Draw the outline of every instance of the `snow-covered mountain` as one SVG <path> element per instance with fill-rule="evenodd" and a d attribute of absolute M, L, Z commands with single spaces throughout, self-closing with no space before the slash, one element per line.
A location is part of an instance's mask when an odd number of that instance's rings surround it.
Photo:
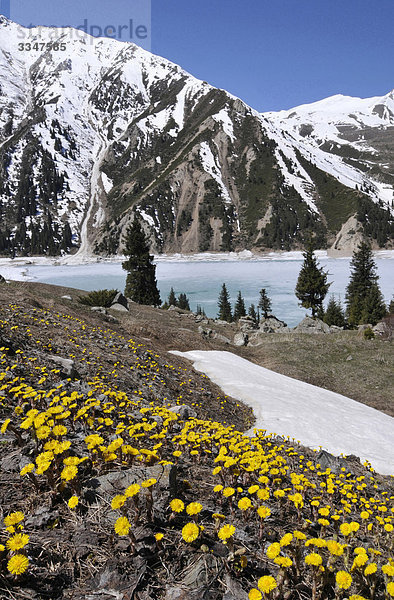
<path fill-rule="evenodd" d="M 136 212 L 144 221 L 155 251 L 178 252 L 299 247 L 312 230 L 321 246 L 334 245 L 342 247 L 358 238 L 363 229 L 380 247 L 392 241 L 394 94 L 368 100 L 336 97 L 289 111 L 260 114 L 230 94 L 197 79 L 169 61 L 153 55 L 134 45 L 106 38 L 95 38 L 74 29 L 43 28 L 25 29 L 0 16 L 0 252 L 57 253 L 74 245 L 80 252 L 116 253 L 121 247 L 122 235 Z"/>

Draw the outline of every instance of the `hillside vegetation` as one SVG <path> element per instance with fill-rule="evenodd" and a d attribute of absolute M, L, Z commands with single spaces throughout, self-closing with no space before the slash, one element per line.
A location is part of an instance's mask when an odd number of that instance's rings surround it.
<path fill-rule="evenodd" d="M 388 599 L 394 595 L 393 529 L 394 513 L 392 479 L 379 476 L 355 457 L 337 459 L 302 447 L 294 440 L 284 439 L 259 430 L 251 438 L 242 433 L 254 421 L 249 410 L 223 395 L 204 376 L 196 374 L 186 363 L 162 350 L 163 343 L 143 339 L 156 332 L 142 326 L 140 335 L 129 335 L 127 316 L 118 318 L 92 313 L 88 307 L 75 307 L 50 286 L 2 285 L 0 293 L 0 378 L 1 466 L 0 598 L 132 600 L 258 600 L 262 598 L 307 599 Z M 192 329 L 184 327 L 186 337 Z"/>

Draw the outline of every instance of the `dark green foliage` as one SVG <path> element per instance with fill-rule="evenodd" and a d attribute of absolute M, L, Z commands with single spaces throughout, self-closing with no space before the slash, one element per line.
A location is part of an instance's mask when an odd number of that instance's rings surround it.
<path fill-rule="evenodd" d="M 346 290 L 346 309 L 348 321 L 351 326 L 356 326 L 363 323 L 370 323 L 374 326 L 386 313 L 386 309 L 378 283 L 378 275 L 371 248 L 367 243 L 363 242 L 353 254 L 352 260 L 350 266 L 352 270 L 349 283 Z"/>
<path fill-rule="evenodd" d="M 202 315 L 200 316 L 206 317 L 206 314 L 204 308 L 199 305 L 197 305 L 196 312 L 197 315 Z"/>
<path fill-rule="evenodd" d="M 177 302 L 175 294 L 173 287 L 172 286 L 167 300 L 167 305 L 170 306 L 177 306 Z"/>
<path fill-rule="evenodd" d="M 376 203 L 369 198 L 365 197 L 360 199 L 357 214 L 357 219 L 363 226 L 365 235 L 376 240 L 379 247 L 383 247 L 388 241 L 394 238 L 394 219 L 389 209 L 390 208 L 385 209 L 382 202 Z"/>
<path fill-rule="evenodd" d="M 324 322 L 331 326 L 345 327 L 346 321 L 343 307 L 340 300 L 336 300 L 334 295 L 331 295 L 328 305 L 323 318 Z"/>
<path fill-rule="evenodd" d="M 389 306 L 388 307 L 388 313 L 390 314 L 394 314 L 394 297 L 393 297 L 390 302 Z"/>
<path fill-rule="evenodd" d="M 376 338 L 374 332 L 371 327 L 367 327 L 364 331 L 363 333 L 364 339 L 369 340 Z"/>
<path fill-rule="evenodd" d="M 119 290 L 113 289 L 111 290 L 103 289 L 89 292 L 86 296 L 81 296 L 78 298 L 78 302 L 85 305 L 91 306 L 110 307 L 115 297 Z"/>
<path fill-rule="evenodd" d="M 318 312 L 322 310 L 323 301 L 331 284 L 327 282 L 327 273 L 322 268 L 318 267 L 317 260 L 314 255 L 314 247 L 311 241 L 303 254 L 304 258 L 304 262 L 298 277 L 295 292 L 296 296 L 300 301 L 300 305 L 307 309 L 312 308 L 312 317 L 315 317 Z"/>
<path fill-rule="evenodd" d="M 238 321 L 240 318 L 245 316 L 246 312 L 245 303 L 240 290 L 239 290 L 238 294 L 234 309 L 233 317 L 234 321 Z"/>
<path fill-rule="evenodd" d="M 260 290 L 260 294 L 258 306 L 261 310 L 261 312 L 264 318 L 267 318 L 272 305 L 271 299 L 268 296 L 265 288 L 264 288 Z"/>
<path fill-rule="evenodd" d="M 259 316 L 257 312 L 256 311 L 255 305 L 252 303 L 249 307 L 248 311 L 248 315 L 253 319 L 253 323 L 256 327 L 258 325 L 259 321 Z"/>
<path fill-rule="evenodd" d="M 125 295 L 138 304 L 160 306 L 160 297 L 155 274 L 156 268 L 153 262 L 153 256 L 149 254 L 149 246 L 145 235 L 137 218 L 134 218 L 132 225 L 127 229 L 125 237 L 123 241 L 125 246 L 125 253 L 128 259 L 122 263 L 122 268 L 128 272 L 126 280 Z"/>
<path fill-rule="evenodd" d="M 225 283 L 223 283 L 218 302 L 218 309 L 219 307 L 218 318 L 221 320 L 231 322 L 233 319 L 229 293 L 228 292 Z"/>
<path fill-rule="evenodd" d="M 183 310 L 187 310 L 190 311 L 190 308 L 189 301 L 185 293 L 180 293 L 178 297 L 177 304 L 178 307 Z"/>

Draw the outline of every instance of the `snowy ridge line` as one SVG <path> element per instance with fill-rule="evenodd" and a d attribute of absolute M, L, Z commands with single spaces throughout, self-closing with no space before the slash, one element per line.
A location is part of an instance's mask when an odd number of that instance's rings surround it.
<path fill-rule="evenodd" d="M 219 385 L 224 393 L 250 406 L 255 413 L 256 423 L 253 429 L 263 429 L 271 433 L 295 440 L 313 449 L 322 448 L 336 455 L 342 454 L 359 456 L 362 462 L 369 461 L 374 469 L 382 474 L 394 475 L 394 418 L 372 408 L 341 395 L 274 372 L 254 364 L 229 352 L 219 351 L 193 351 L 187 352 L 171 351 L 172 354 L 191 360 L 194 368 L 208 376 L 215 384 Z M 253 435 L 252 429 L 247 434 Z"/>

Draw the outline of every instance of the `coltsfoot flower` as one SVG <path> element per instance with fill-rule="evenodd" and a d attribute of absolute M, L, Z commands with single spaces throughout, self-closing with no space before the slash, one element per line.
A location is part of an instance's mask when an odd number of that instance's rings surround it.
<path fill-rule="evenodd" d="M 198 538 L 200 531 L 198 526 L 194 523 L 189 522 L 185 525 L 182 530 L 182 538 L 188 543 L 190 543 L 194 541 Z"/>
<path fill-rule="evenodd" d="M 20 575 L 24 573 L 27 569 L 29 564 L 29 559 L 25 555 L 21 554 L 17 554 L 12 556 L 8 562 L 7 567 L 8 571 L 14 575 Z"/>

